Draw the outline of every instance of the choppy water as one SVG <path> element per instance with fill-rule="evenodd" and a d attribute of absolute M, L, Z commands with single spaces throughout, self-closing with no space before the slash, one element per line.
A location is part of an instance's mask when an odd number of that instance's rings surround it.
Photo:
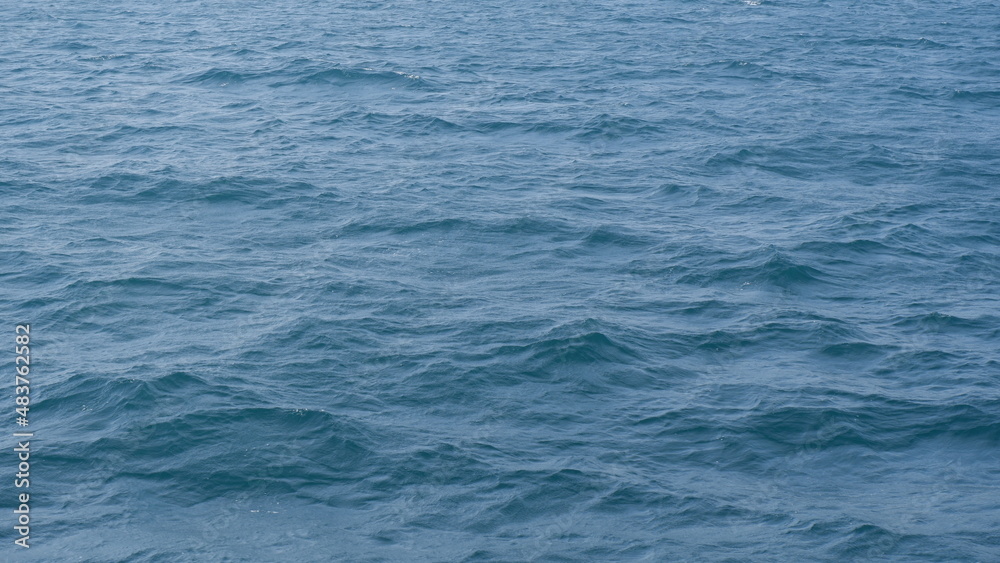
<path fill-rule="evenodd" d="M 1000 561 L 1000 5 L 995 1 L 626 1 L 568 2 L 376 1 L 341 4 L 281 1 L 3 4 L 0 28 L 0 189 L 3 195 L 0 315 L 11 335 L 15 322 L 33 323 L 33 548 L 14 548 L 9 511 L 2 559 L 29 561 Z M 3 507 L 14 507 L 14 453 L 4 454 Z"/>

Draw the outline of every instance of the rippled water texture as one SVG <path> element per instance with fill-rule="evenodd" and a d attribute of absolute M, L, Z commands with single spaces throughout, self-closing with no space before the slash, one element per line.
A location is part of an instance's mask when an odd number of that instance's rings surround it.
<path fill-rule="evenodd" d="M 1000 561 L 1000 302 L 1000 5 L 995 1 L 782 0 L 471 2 L 57 2 L 0 5 L 0 146 L 2 330 L 32 322 L 33 548 L 16 552 L 9 530 L 1 558 L 36 561 L 913 561 Z M 3 506 L 13 507 L 13 452 L 3 455 Z"/>

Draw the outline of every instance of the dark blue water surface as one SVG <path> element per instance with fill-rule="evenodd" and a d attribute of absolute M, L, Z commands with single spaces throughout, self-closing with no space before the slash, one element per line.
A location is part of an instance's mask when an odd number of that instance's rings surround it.
<path fill-rule="evenodd" d="M 999 561 L 1000 541 L 1000 5 L 997 1 L 709 0 L 259 2 L 57 2 L 0 2 L 1 328 L 12 348 L 15 323 L 32 326 L 32 548 L 14 547 L 13 353 L 6 355 L 7 453 L 3 455 L 4 561 L 262 561 Z"/>

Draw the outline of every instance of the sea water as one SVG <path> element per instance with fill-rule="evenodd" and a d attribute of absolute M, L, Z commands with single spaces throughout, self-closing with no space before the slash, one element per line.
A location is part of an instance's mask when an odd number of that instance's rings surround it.
<path fill-rule="evenodd" d="M 15 546 L 17 440 L 8 437 L 1 462 L 6 561 L 996 561 L 1000 559 L 1000 8 L 996 1 L 795 0 L 475 1 L 56 2 L 4 3 L 0 25 L 0 192 L 3 196 L 0 312 L 7 349 L 7 433 L 31 431 L 31 548 Z M 31 327 L 30 426 L 15 426 L 14 331 L 18 323 Z"/>

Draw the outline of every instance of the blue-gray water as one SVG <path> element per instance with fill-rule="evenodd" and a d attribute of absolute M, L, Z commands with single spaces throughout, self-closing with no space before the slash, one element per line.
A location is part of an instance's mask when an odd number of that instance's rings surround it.
<path fill-rule="evenodd" d="M 1000 545 L 1000 3 L 994 1 L 456 1 L 57 2 L 0 2 L 1 328 L 11 347 L 16 322 L 32 325 L 32 548 L 14 547 L 13 438 L 3 455 L 4 561 L 61 561 L 999 561 Z M 7 350 L 7 430 L 14 432 L 13 357 Z"/>

